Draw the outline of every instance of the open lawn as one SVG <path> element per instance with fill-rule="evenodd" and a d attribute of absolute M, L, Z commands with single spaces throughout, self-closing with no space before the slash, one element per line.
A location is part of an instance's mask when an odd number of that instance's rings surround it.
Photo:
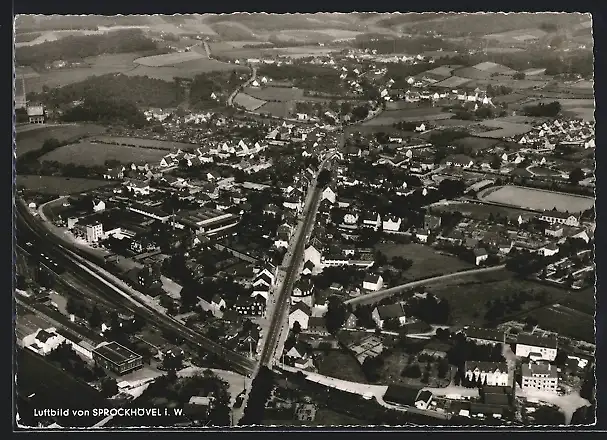
<path fill-rule="evenodd" d="M 53 195 L 61 195 L 78 193 L 112 184 L 112 183 L 105 180 L 74 178 L 67 178 L 56 176 L 20 175 L 16 176 L 16 185 L 18 189 L 22 188 L 29 191 Z"/>
<path fill-rule="evenodd" d="M 452 113 L 442 111 L 442 109 L 435 107 L 420 107 L 418 108 L 409 108 L 397 110 L 387 110 L 379 114 L 379 116 L 362 123 L 366 126 L 372 126 L 391 125 L 398 122 L 405 121 L 410 122 L 444 120 L 453 117 Z"/>
<path fill-rule="evenodd" d="M 190 51 L 186 52 L 176 52 L 139 58 L 133 61 L 137 64 L 151 67 L 174 66 L 178 66 L 180 63 L 207 58 L 205 55 L 196 51 Z"/>
<path fill-rule="evenodd" d="M 489 34 L 482 37 L 486 39 L 496 40 L 502 43 L 518 43 L 532 40 L 536 40 L 541 38 L 546 35 L 546 32 L 539 29 L 532 28 L 528 29 L 523 29 L 508 31 L 508 32 Z"/>
<path fill-rule="evenodd" d="M 443 212 L 461 212 L 463 216 L 479 220 L 487 220 L 490 214 L 494 216 L 506 216 L 513 221 L 516 221 L 520 215 L 525 220 L 529 220 L 537 216 L 536 215 L 527 211 L 514 208 L 500 206 L 458 202 L 451 202 L 447 205 L 437 205 L 432 207 L 432 211 Z"/>
<path fill-rule="evenodd" d="M 478 274 L 464 281 L 448 280 L 444 283 L 426 287 L 429 292 L 448 301 L 451 309 L 451 325 L 481 325 L 485 323 L 484 316 L 487 310 L 487 301 L 510 297 L 514 292 L 531 291 L 536 292 L 545 291 L 553 303 L 567 296 L 567 291 L 553 286 L 540 284 L 525 280 L 518 279 L 513 273 L 504 270 L 500 271 Z M 506 310 L 504 316 L 520 319 L 521 312 Z M 540 305 L 537 303 L 527 303 L 527 307 Z"/>
<path fill-rule="evenodd" d="M 154 67 L 139 65 L 124 74 L 131 76 L 147 76 L 156 79 L 161 79 L 167 81 L 173 81 L 175 77 L 184 78 L 192 78 L 199 74 L 215 71 L 248 71 L 249 69 L 245 66 L 221 62 L 216 60 L 203 58 L 183 62 L 175 66 L 168 66 Z"/>
<path fill-rule="evenodd" d="M 86 141 L 78 143 L 64 146 L 45 155 L 39 160 L 44 161 L 57 161 L 65 164 L 69 163 L 86 166 L 103 166 L 107 160 L 116 160 L 126 164 L 143 162 L 150 163 L 158 163 L 166 153 L 165 150 L 96 143 Z"/>
<path fill-rule="evenodd" d="M 260 88 L 252 87 L 248 87 L 243 91 L 247 94 L 257 99 L 267 101 L 274 101 L 283 102 L 292 100 L 303 99 L 304 97 L 302 89 L 297 88 L 275 87 L 264 87 Z"/>
<path fill-rule="evenodd" d="M 542 329 L 556 331 L 563 336 L 581 340 L 592 343 L 596 343 L 595 337 L 594 320 L 594 316 L 589 314 L 583 313 L 571 308 L 554 304 L 555 305 L 530 312 L 528 316 L 535 318 Z"/>
<path fill-rule="evenodd" d="M 297 58 L 317 56 L 323 56 L 339 50 L 335 48 L 329 48 L 317 46 L 298 46 L 281 48 L 271 47 L 260 47 L 248 48 L 242 47 L 242 44 L 235 44 L 243 42 L 219 42 L 210 44 L 211 53 L 215 55 L 235 59 L 241 59 L 271 57 L 282 55 L 292 58 Z M 333 39 L 325 34 L 319 34 L 320 37 L 328 40 Z M 249 42 L 244 43 L 251 44 L 259 44 L 259 42 Z M 311 34 L 307 37 L 313 37 Z"/>
<path fill-rule="evenodd" d="M 350 352 L 339 350 L 331 350 L 324 352 L 320 352 L 321 358 L 318 364 L 318 372 L 322 374 L 343 380 L 362 383 L 368 383 L 363 373 L 360 365 Z"/>
<path fill-rule="evenodd" d="M 451 88 L 460 87 L 470 82 L 472 80 L 469 78 L 464 78 L 460 76 L 452 76 L 450 77 L 445 79 L 437 83 L 436 86 L 441 87 L 447 88 Z"/>
<path fill-rule="evenodd" d="M 452 256 L 441 254 L 432 247 L 416 243 L 406 244 L 391 244 L 384 243 L 376 245 L 376 248 L 389 259 L 398 256 L 414 261 L 412 265 L 403 275 L 409 280 L 416 280 L 464 270 L 472 267 L 472 265 Z"/>
<path fill-rule="evenodd" d="M 16 141 L 16 150 L 17 156 L 27 152 L 40 149 L 46 139 L 53 138 L 63 142 L 67 142 L 74 141 L 85 136 L 101 134 L 105 132 L 106 128 L 98 125 L 90 124 L 83 124 L 79 125 L 73 124 L 59 125 L 43 127 L 29 130 L 24 130 L 22 133 L 17 130 Z"/>
<path fill-rule="evenodd" d="M 260 107 L 266 103 L 266 101 L 256 98 L 245 93 L 238 93 L 234 99 L 235 104 L 239 105 L 245 108 L 246 110 L 251 111 L 257 110 Z"/>
<path fill-rule="evenodd" d="M 294 109 L 294 102 L 285 101 L 287 102 L 268 102 L 260 107 L 255 111 L 258 113 L 266 113 L 276 117 L 284 118 L 291 117 Z"/>
<path fill-rule="evenodd" d="M 554 208 L 563 212 L 582 212 L 594 206 L 594 200 L 590 197 L 586 197 L 575 195 L 531 188 L 508 185 L 507 186 L 493 187 L 479 193 L 479 198 L 482 200 L 538 211 L 550 210 Z"/>
<path fill-rule="evenodd" d="M 151 139 L 127 137 L 105 136 L 96 136 L 90 140 L 95 142 L 128 146 L 154 149 L 171 150 L 181 149 L 184 151 L 194 150 L 200 146 L 197 144 L 192 144 L 188 143 L 167 141 Z"/>
<path fill-rule="evenodd" d="M 467 149 L 471 149 L 472 151 L 477 152 L 484 150 L 489 149 L 496 145 L 500 141 L 493 139 L 482 138 L 476 137 L 466 137 L 454 141 L 455 145 L 460 145 Z"/>
<path fill-rule="evenodd" d="M 575 293 L 575 295 L 571 295 L 565 300 L 560 302 L 561 305 L 587 314 L 593 316 L 596 312 L 596 306 L 595 289 L 591 287 L 592 288 L 587 288 Z"/>

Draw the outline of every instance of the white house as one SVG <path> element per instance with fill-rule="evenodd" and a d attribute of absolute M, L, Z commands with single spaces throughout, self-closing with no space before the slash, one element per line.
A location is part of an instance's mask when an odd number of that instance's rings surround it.
<path fill-rule="evenodd" d="M 484 248 L 478 248 L 474 250 L 475 263 L 477 266 L 479 265 L 486 260 L 487 260 L 488 256 L 489 256 L 487 252 Z"/>
<path fill-rule="evenodd" d="M 330 186 L 329 186 L 324 189 L 322 193 L 321 202 L 324 200 L 327 200 L 333 204 L 336 202 L 336 191 Z"/>
<path fill-rule="evenodd" d="M 397 319 L 400 325 L 406 324 L 406 315 L 402 303 L 397 303 L 395 304 L 379 306 L 374 309 L 372 313 L 372 317 L 378 326 L 379 328 L 383 328 L 384 324 L 387 319 Z"/>
<path fill-rule="evenodd" d="M 541 247 L 538 251 L 541 254 L 545 257 L 549 257 L 555 255 L 559 252 L 559 246 L 555 243 L 551 242 Z"/>
<path fill-rule="evenodd" d="M 55 328 L 51 328 L 44 330 L 45 329 L 40 329 L 33 340 L 28 346 L 29 349 L 43 356 L 45 356 L 58 347 L 62 343 L 65 341 L 65 338 L 57 333 Z"/>
<path fill-rule="evenodd" d="M 426 410 L 430 408 L 432 400 L 433 400 L 433 395 L 430 391 L 426 390 L 420 390 L 415 400 L 415 407 L 422 410 Z"/>
<path fill-rule="evenodd" d="M 93 211 L 96 212 L 101 212 L 105 210 L 106 206 L 105 202 L 101 200 L 93 200 Z"/>
<path fill-rule="evenodd" d="M 530 390 L 545 391 L 556 394 L 558 387 L 558 374 L 556 366 L 548 364 L 537 364 L 530 362 L 527 364 L 523 364 L 521 369 L 522 375 L 521 388 L 524 390 Z"/>
<path fill-rule="evenodd" d="M 400 229 L 402 221 L 402 219 L 398 217 L 386 217 L 388 218 L 384 218 L 382 223 L 383 231 L 388 232 L 398 232 Z"/>
<path fill-rule="evenodd" d="M 309 319 L 312 314 L 310 307 L 306 303 L 302 302 L 298 302 L 292 306 L 289 315 L 288 319 L 289 323 L 289 328 L 293 328 L 295 322 L 298 322 L 302 330 L 304 330 L 308 328 Z"/>
<path fill-rule="evenodd" d="M 506 362 L 490 362 L 470 361 L 466 361 L 465 366 L 465 376 L 468 380 L 477 382 L 480 379 L 481 384 L 492 386 L 509 386 L 509 379 L 508 366 Z"/>
<path fill-rule="evenodd" d="M 369 274 L 364 278 L 363 285 L 363 289 L 370 291 L 380 291 L 383 286 L 383 278 L 381 275 Z"/>
<path fill-rule="evenodd" d="M 579 227 L 579 217 L 573 214 L 560 212 L 554 209 L 550 211 L 544 211 L 539 219 L 547 222 L 551 224 L 556 224 L 554 223 L 563 224 L 568 226 Z"/>
<path fill-rule="evenodd" d="M 554 361 L 557 355 L 558 349 L 558 340 L 555 338 L 548 338 L 525 334 L 520 334 L 517 338 L 516 348 L 515 353 L 517 357 L 524 358 L 529 357 L 533 359 L 539 359 L 549 361 Z"/>
<path fill-rule="evenodd" d="M 344 219 L 343 220 L 346 225 L 353 225 L 358 223 L 359 216 L 358 213 L 352 212 L 354 213 L 348 213 L 344 215 Z"/>
<path fill-rule="evenodd" d="M 321 266 L 321 260 L 322 254 L 315 246 L 311 245 L 309 247 L 304 250 L 304 261 L 311 261 L 316 266 Z"/>

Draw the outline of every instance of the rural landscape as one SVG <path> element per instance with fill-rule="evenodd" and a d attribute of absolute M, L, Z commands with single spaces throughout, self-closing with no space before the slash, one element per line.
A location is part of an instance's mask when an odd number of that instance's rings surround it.
<path fill-rule="evenodd" d="M 595 141 L 594 58 L 591 14 L 575 13 L 340 13 L 286 14 L 218 14 L 93 16 L 19 15 L 15 22 L 14 92 L 16 203 L 15 287 L 15 429 L 264 427 L 395 426 L 546 428 L 590 426 L 597 420 L 596 388 Z"/>

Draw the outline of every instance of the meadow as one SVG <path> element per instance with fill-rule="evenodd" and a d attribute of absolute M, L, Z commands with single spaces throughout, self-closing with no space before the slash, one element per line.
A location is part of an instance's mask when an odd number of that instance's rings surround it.
<path fill-rule="evenodd" d="M 418 108 L 411 108 L 396 110 L 387 110 L 381 113 L 376 117 L 365 122 L 361 125 L 373 126 L 388 125 L 403 121 L 409 122 L 444 120 L 453 117 L 452 113 L 442 111 L 442 109 L 437 107 L 420 107 Z"/>
<path fill-rule="evenodd" d="M 293 100 L 299 100 L 304 99 L 303 90 L 298 88 L 276 87 L 265 87 L 259 88 L 251 87 L 247 87 L 244 91 L 246 94 L 260 100 L 269 101 L 276 101 L 281 102 Z"/>
<path fill-rule="evenodd" d="M 432 211 L 436 211 L 440 213 L 445 212 L 460 212 L 463 216 L 478 220 L 486 221 L 490 215 L 503 217 L 507 216 L 512 221 L 516 221 L 519 216 L 528 221 L 536 216 L 528 211 L 502 206 L 470 203 L 456 202 L 450 202 L 447 204 L 432 206 Z"/>
<path fill-rule="evenodd" d="M 110 182 L 106 180 L 89 179 L 79 178 L 68 178 L 56 176 L 22 175 L 16 175 L 16 185 L 17 189 L 22 189 L 33 192 L 52 195 L 56 195 L 75 194 L 113 184 L 115 182 Z"/>
<path fill-rule="evenodd" d="M 514 123 L 504 119 L 498 118 L 495 119 L 483 121 L 481 125 L 489 128 L 493 128 L 493 130 L 486 131 L 477 133 L 476 136 L 484 138 L 490 138 L 495 139 L 508 138 L 524 134 L 533 130 L 533 126 L 529 124 Z"/>
<path fill-rule="evenodd" d="M 284 102 L 268 102 L 260 107 L 255 111 L 258 113 L 266 113 L 276 117 L 280 117 L 284 118 L 291 117 L 294 109 L 294 103 L 291 101 L 286 101 Z"/>
<path fill-rule="evenodd" d="M 163 66 L 155 67 L 139 65 L 124 74 L 131 76 L 147 76 L 151 78 L 167 81 L 173 81 L 175 77 L 184 78 L 193 78 L 197 75 L 209 72 L 220 71 L 248 71 L 249 69 L 245 66 L 223 62 L 212 59 L 202 58 L 182 62 L 174 66 Z"/>
<path fill-rule="evenodd" d="M 507 186 L 495 187 L 481 192 L 478 196 L 481 200 L 497 203 L 538 211 L 551 210 L 555 207 L 558 211 L 577 213 L 587 210 L 594 206 L 594 201 L 592 198 L 569 194 L 516 186 L 508 185 Z"/>
<path fill-rule="evenodd" d="M 254 111 L 258 109 L 266 103 L 266 101 L 256 98 L 245 93 L 238 93 L 234 99 L 235 104 L 239 105 L 243 107 L 249 111 Z"/>
<path fill-rule="evenodd" d="M 106 128 L 98 125 L 90 124 L 84 124 L 80 125 L 62 125 L 38 127 L 27 126 L 28 130 L 21 132 L 17 128 L 16 143 L 16 154 L 19 156 L 27 152 L 40 149 L 45 140 L 51 138 L 57 139 L 61 142 L 71 142 L 83 137 L 88 136 L 101 134 L 105 132 Z"/>
<path fill-rule="evenodd" d="M 166 153 L 166 150 L 97 143 L 86 141 L 78 143 L 67 145 L 44 155 L 39 161 L 55 161 L 66 164 L 70 163 L 72 164 L 86 166 L 103 166 L 106 161 L 111 160 L 115 160 L 125 164 L 144 162 L 149 163 L 158 163 Z"/>
<path fill-rule="evenodd" d="M 106 136 L 95 136 L 92 141 L 101 143 L 122 145 L 126 146 L 152 149 L 169 150 L 175 150 L 179 148 L 185 151 L 193 150 L 200 146 L 196 144 L 151 139 L 128 137 Z"/>
<path fill-rule="evenodd" d="M 191 51 L 187 52 L 177 52 L 144 57 L 134 60 L 134 63 L 150 67 L 176 66 L 184 62 L 192 61 L 207 58 L 205 55 L 196 51 Z"/>

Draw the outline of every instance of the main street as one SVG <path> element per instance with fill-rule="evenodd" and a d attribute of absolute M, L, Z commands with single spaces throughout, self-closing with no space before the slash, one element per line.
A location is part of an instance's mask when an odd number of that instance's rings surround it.
<path fill-rule="evenodd" d="M 70 281 L 73 288 L 79 290 L 82 295 L 88 296 L 92 299 L 103 298 L 116 305 L 122 310 L 130 311 L 163 329 L 171 331 L 223 360 L 236 371 L 249 375 L 254 371 L 255 363 L 247 357 L 232 351 L 190 329 L 186 326 L 167 316 L 158 313 L 144 304 L 136 300 L 130 289 L 113 279 L 100 268 L 71 252 L 60 239 L 47 231 L 31 217 L 24 206 L 17 202 L 17 238 L 23 248 L 26 241 L 32 243 L 32 247 L 45 253 L 72 275 Z"/>

